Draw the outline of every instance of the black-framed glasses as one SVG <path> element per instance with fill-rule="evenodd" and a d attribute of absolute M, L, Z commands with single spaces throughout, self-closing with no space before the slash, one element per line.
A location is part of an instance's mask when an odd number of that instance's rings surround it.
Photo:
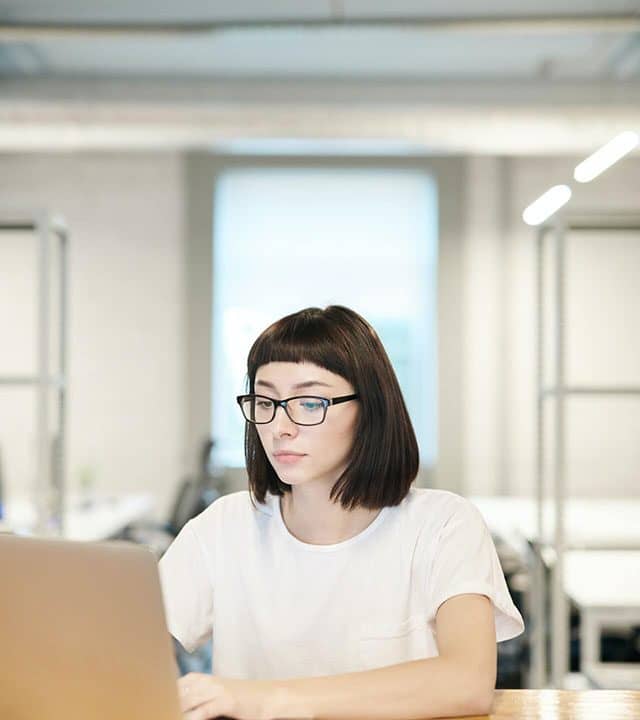
<path fill-rule="evenodd" d="M 246 420 L 253 424 L 268 424 L 274 419 L 276 411 L 279 406 L 283 408 L 287 415 L 295 424 L 308 426 L 323 424 L 329 406 L 346 402 L 358 398 L 358 394 L 353 394 L 331 398 L 316 396 L 296 396 L 280 400 L 262 395 L 249 394 L 237 396 L 237 401 Z"/>

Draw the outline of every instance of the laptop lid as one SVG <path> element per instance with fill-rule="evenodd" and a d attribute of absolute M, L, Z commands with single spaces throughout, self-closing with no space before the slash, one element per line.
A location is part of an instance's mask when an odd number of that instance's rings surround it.
<path fill-rule="evenodd" d="M 137 720 L 177 720 L 181 718 L 177 689 L 177 673 L 170 636 L 167 629 L 155 555 L 145 548 L 124 541 L 84 542 L 0 534 L 0 719 L 5 720 L 109 720 L 129 718 Z"/>

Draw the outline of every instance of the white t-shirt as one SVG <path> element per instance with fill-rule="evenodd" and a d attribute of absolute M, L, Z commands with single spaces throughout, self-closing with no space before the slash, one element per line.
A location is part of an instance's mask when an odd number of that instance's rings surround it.
<path fill-rule="evenodd" d="M 212 636 L 213 646 L 212 672 L 217 676 L 242 679 L 280 679 L 338 674 L 369 669 L 438 655 L 434 621 L 438 607 L 449 597 L 467 592 L 487 595 L 493 603 L 497 641 L 508 640 L 524 631 L 523 619 L 511 599 L 490 532 L 476 507 L 463 497 L 447 491 L 413 487 L 399 506 L 385 507 L 363 531 L 348 540 L 330 545 L 310 545 L 294 537 L 283 522 L 278 496 L 267 494 L 265 503 L 253 506 L 247 490 L 224 495 L 187 523 L 160 561 L 159 568 L 169 632 L 190 652 Z"/>

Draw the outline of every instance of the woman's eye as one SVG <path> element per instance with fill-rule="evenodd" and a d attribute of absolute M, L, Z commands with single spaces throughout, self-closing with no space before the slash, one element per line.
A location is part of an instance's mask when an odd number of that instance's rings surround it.
<path fill-rule="evenodd" d="M 322 405 L 323 404 L 317 401 L 307 401 L 302 404 L 304 409 L 311 411 L 319 409 Z"/>
<path fill-rule="evenodd" d="M 271 401 L 265 400 L 261 400 L 263 401 L 257 401 L 257 407 L 261 408 L 262 409 L 266 409 L 270 408 L 272 404 Z"/>

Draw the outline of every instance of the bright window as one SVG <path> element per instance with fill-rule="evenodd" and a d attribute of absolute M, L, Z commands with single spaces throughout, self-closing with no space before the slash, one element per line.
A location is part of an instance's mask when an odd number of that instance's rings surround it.
<path fill-rule="evenodd" d="M 234 397 L 246 391 L 246 358 L 252 342 L 271 322 L 307 306 L 347 305 L 359 313 L 378 331 L 395 369 L 418 437 L 422 466 L 434 466 L 436 458 L 436 335 L 437 199 L 435 183 L 429 174 L 413 170 L 309 168 L 250 168 L 225 171 L 218 180 L 214 195 L 212 426 L 220 464 L 232 467 L 244 466 L 243 442 L 244 422 Z"/>

